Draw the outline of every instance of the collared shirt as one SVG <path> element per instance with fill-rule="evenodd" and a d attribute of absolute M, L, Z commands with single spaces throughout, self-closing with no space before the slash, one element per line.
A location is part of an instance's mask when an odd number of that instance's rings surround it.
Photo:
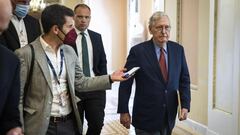
<path fill-rule="evenodd" d="M 51 116 L 64 116 L 68 114 L 72 111 L 72 108 L 70 102 L 70 97 L 67 84 L 67 74 L 64 59 L 63 57 L 63 62 L 62 71 L 61 75 L 58 77 L 60 84 L 58 84 L 56 79 L 49 64 L 48 65 L 51 77 L 51 81 L 52 87 L 53 98 L 51 110 Z M 60 49 L 59 48 L 56 55 L 55 53 L 51 46 L 46 43 L 42 37 L 40 37 L 40 41 L 45 53 L 50 60 L 54 68 L 57 75 L 58 75 L 60 71 L 60 67 L 61 59 Z M 63 102 L 64 104 L 64 105 L 62 104 Z M 62 93 L 62 97 L 61 95 Z"/>
<path fill-rule="evenodd" d="M 20 47 L 22 47 L 28 44 L 28 40 L 25 24 L 23 18 L 22 18 L 19 20 L 16 15 L 13 15 L 12 19 L 11 17 L 11 22 L 12 22 L 15 28 L 16 29 L 20 44 Z"/>
<path fill-rule="evenodd" d="M 87 30 L 86 31 L 85 29 L 84 34 L 86 38 L 88 48 L 89 64 L 90 69 L 90 73 L 92 77 L 95 76 L 93 70 L 92 71 L 93 67 L 93 51 L 92 44 L 89 34 Z M 82 38 L 81 31 L 80 31 L 76 28 L 75 28 L 77 35 L 76 43 L 78 56 L 80 63 L 81 68 L 83 67 L 82 60 L 82 44 L 81 40 Z"/>
<path fill-rule="evenodd" d="M 155 52 L 157 56 L 158 61 L 159 61 L 161 53 L 160 48 L 160 46 L 155 43 L 154 42 Z M 165 43 L 163 46 L 165 59 L 166 61 L 166 66 L 168 70 L 168 56 L 167 52 L 168 54 L 167 50 L 167 46 Z"/>

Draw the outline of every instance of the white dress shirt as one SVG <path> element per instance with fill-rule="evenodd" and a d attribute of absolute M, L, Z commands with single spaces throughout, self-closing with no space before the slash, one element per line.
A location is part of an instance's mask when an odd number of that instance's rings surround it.
<path fill-rule="evenodd" d="M 23 18 L 22 18 L 19 20 L 16 15 L 13 15 L 12 19 L 11 17 L 11 22 L 12 22 L 15 28 L 16 29 L 20 44 L 20 47 L 22 47 L 28 44 L 28 40 L 25 24 Z"/>
<path fill-rule="evenodd" d="M 167 44 L 164 44 L 163 46 L 165 59 L 166 63 L 166 67 L 168 70 L 168 55 L 167 48 Z M 154 42 L 155 52 L 157 56 L 158 61 L 160 61 L 160 57 L 161 53 L 159 45 L 158 45 L 155 43 Z"/>
<path fill-rule="evenodd" d="M 95 75 L 92 69 L 93 69 L 93 51 L 92 44 L 89 34 L 87 30 L 86 31 L 85 29 L 84 34 L 86 38 L 88 49 L 89 62 L 90 72 L 91 77 L 94 77 Z M 82 59 L 82 41 L 81 43 L 82 38 L 81 31 L 79 31 L 79 30 L 75 28 L 77 35 L 76 44 L 78 56 L 80 63 L 81 68 L 83 68 Z"/>
<path fill-rule="evenodd" d="M 54 75 L 50 66 L 48 65 L 51 77 L 51 79 L 53 98 L 51 112 L 51 116 L 58 116 L 56 117 L 68 115 L 72 110 L 72 108 L 70 102 L 70 95 L 68 90 L 67 79 L 67 75 L 64 58 L 63 59 L 62 73 L 58 78 L 60 84 L 59 85 Z M 57 54 L 55 54 L 55 53 L 51 46 L 46 43 L 42 37 L 40 37 L 40 41 L 45 53 L 51 62 L 54 68 L 57 75 L 59 75 L 61 64 L 61 59 L 60 48 L 57 52 Z M 61 95 L 62 93 L 62 97 Z"/>

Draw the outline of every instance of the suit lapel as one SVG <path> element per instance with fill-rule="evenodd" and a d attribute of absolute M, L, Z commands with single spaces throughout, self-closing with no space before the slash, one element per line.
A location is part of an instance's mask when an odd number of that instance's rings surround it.
<path fill-rule="evenodd" d="M 19 40 L 17 32 L 15 28 L 15 27 L 11 21 L 10 20 L 8 31 L 11 36 L 16 40 L 17 45 L 15 44 L 9 44 L 15 46 L 17 46 L 12 48 L 20 48 Z"/>
<path fill-rule="evenodd" d="M 158 76 L 160 80 L 162 80 L 163 83 L 164 81 L 163 77 L 161 73 L 159 64 L 155 50 L 155 48 L 152 40 L 150 40 L 149 42 L 148 40 L 148 45 L 145 46 L 146 53 L 145 54 L 146 57 L 148 62 L 150 62 L 151 65 L 154 65 L 153 69 L 156 73 Z"/>
<path fill-rule="evenodd" d="M 75 67 L 74 63 L 72 59 L 74 58 L 72 56 L 74 55 L 68 55 L 70 54 L 66 52 L 64 48 L 64 45 L 61 46 L 61 47 L 63 50 L 64 55 L 64 59 L 66 71 L 68 83 L 68 85 L 70 88 L 70 90 L 73 90 L 73 87 L 71 86 L 74 86 L 74 80 L 72 80 L 72 79 L 75 74 Z"/>
<path fill-rule="evenodd" d="M 168 57 L 168 82 L 172 81 L 170 80 L 173 79 L 174 73 L 174 66 L 176 66 L 177 62 L 176 64 L 176 60 L 175 56 L 176 52 L 175 53 L 174 47 L 173 49 L 171 45 L 168 41 L 167 45 Z"/>
<path fill-rule="evenodd" d="M 96 59 L 98 55 L 97 47 L 96 44 L 98 44 L 96 40 L 96 36 L 94 36 L 94 35 L 89 29 L 88 31 L 90 38 L 91 42 L 92 42 L 93 56 L 93 66 L 97 65 L 96 64 Z"/>
<path fill-rule="evenodd" d="M 52 86 L 51 81 L 52 83 L 51 78 L 50 71 L 48 67 L 47 59 L 46 58 L 45 53 L 40 42 L 39 37 L 38 40 L 37 44 L 33 45 L 35 53 L 35 58 L 40 67 L 45 78 L 52 92 Z"/>
<path fill-rule="evenodd" d="M 29 39 L 32 39 L 32 28 L 28 26 L 31 26 L 31 24 L 28 20 L 28 14 L 27 16 L 23 18 L 23 19 L 25 26 L 28 40 L 28 42 L 29 44 L 31 40 Z"/>

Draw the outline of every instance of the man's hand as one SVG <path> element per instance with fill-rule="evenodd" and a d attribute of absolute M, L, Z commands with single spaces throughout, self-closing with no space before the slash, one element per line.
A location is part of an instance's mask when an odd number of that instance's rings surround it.
<path fill-rule="evenodd" d="M 112 78 L 110 79 L 114 82 L 115 81 L 124 81 L 128 79 L 129 78 L 123 78 L 124 74 L 124 71 L 126 71 L 126 69 L 122 69 L 118 70 L 112 73 L 110 77 Z"/>
<path fill-rule="evenodd" d="M 22 130 L 20 127 L 15 127 L 17 128 L 10 129 L 7 133 L 6 135 L 23 135 Z"/>
<path fill-rule="evenodd" d="M 120 122 L 122 125 L 128 129 L 130 128 L 131 121 L 131 117 L 129 113 L 121 113 L 120 116 Z"/>
<path fill-rule="evenodd" d="M 181 115 L 179 119 L 181 121 L 188 119 L 187 118 L 188 113 L 188 109 L 184 108 L 182 108 L 181 111 Z"/>

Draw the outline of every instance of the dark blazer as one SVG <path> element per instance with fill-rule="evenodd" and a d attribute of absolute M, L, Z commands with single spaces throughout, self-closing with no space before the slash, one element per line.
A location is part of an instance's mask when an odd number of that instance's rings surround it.
<path fill-rule="evenodd" d="M 128 113 L 129 111 L 128 104 L 131 92 L 131 89 L 134 78 L 136 82 L 136 88 L 133 106 L 132 118 L 132 122 L 133 126 L 139 129 L 150 131 L 156 131 L 161 129 L 163 119 L 164 115 L 164 110 L 167 111 L 169 127 L 172 129 L 174 127 L 178 104 L 177 99 L 177 94 L 176 90 L 180 90 L 182 105 L 185 108 L 190 109 L 190 80 L 189 73 L 185 57 L 184 50 L 182 46 L 174 42 L 169 41 L 167 42 L 168 62 L 168 81 L 169 82 L 165 83 L 162 75 L 157 57 L 155 52 L 155 48 L 152 40 L 149 40 L 131 48 L 125 67 L 128 69 L 135 67 L 140 67 L 140 69 L 136 72 L 135 76 L 126 81 L 120 83 L 119 92 L 118 113 Z"/>
<path fill-rule="evenodd" d="M 100 34 L 90 30 L 88 30 L 89 35 L 92 43 L 93 53 L 93 69 L 92 69 L 95 75 L 95 76 L 106 75 L 107 73 L 107 64 L 106 55 L 105 53 L 103 44 L 102 39 Z M 76 53 L 77 54 L 78 54 L 77 51 L 76 40 L 77 36 L 74 28 L 70 32 L 71 37 L 68 37 L 71 39 L 65 42 L 64 43 L 69 45 L 73 47 Z"/>
<path fill-rule="evenodd" d="M 8 29 L 4 31 L 0 37 L 0 43 L 7 47 L 9 49 L 13 51 L 14 51 L 19 48 L 20 48 L 20 44 L 18 35 L 16 30 L 12 22 L 10 21 Z M 38 20 L 33 17 L 29 15 L 28 15 L 23 19 L 25 24 L 26 30 L 28 41 L 28 43 L 30 43 L 34 41 L 40 34 L 41 36 L 41 30 L 40 25 Z"/>
<path fill-rule="evenodd" d="M 20 64 L 18 58 L 9 50 L 1 45 L 0 46 L 0 96 L 0 133 L 1 135 L 5 134 L 8 130 L 15 127 L 19 127 L 21 126 L 19 113 L 18 104 L 19 106 L 20 88 L 20 81 L 19 77 L 20 71 Z"/>

